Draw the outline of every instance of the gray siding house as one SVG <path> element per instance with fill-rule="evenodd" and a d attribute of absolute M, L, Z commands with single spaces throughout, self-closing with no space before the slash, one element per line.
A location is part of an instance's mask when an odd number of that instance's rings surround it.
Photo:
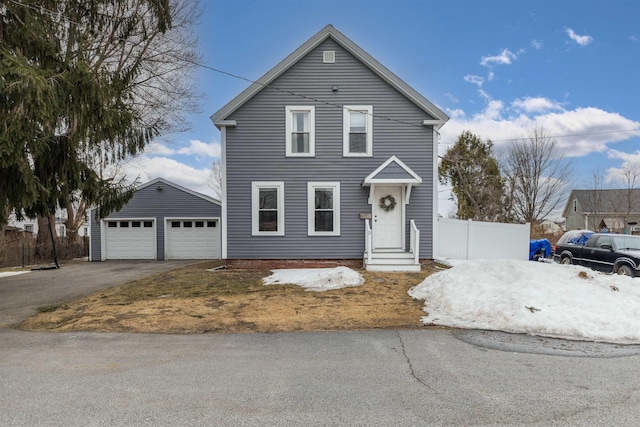
<path fill-rule="evenodd" d="M 101 261 L 109 259 L 221 259 L 221 205 L 220 201 L 190 190 L 164 179 L 158 178 L 139 186 L 134 195 L 122 209 L 101 220 L 96 221 L 96 207 L 90 211 L 90 261 Z"/>
<path fill-rule="evenodd" d="M 583 229 L 629 234 L 640 234 L 640 189 L 599 189 L 597 190 L 572 190 L 563 211 L 563 216 L 566 220 L 565 225 L 566 230 Z"/>
<path fill-rule="evenodd" d="M 213 115 L 211 119 L 221 133 L 223 176 L 223 200 L 222 257 L 229 260 L 256 259 L 286 260 L 297 259 L 362 259 L 369 270 L 420 270 L 419 260 L 432 258 L 437 195 L 434 172 L 437 168 L 437 130 L 449 119 L 447 115 L 329 24 Z"/>

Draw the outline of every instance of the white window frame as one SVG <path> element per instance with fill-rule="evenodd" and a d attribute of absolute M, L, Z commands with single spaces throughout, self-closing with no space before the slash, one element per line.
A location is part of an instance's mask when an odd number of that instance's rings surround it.
<path fill-rule="evenodd" d="M 343 108 L 343 157 L 371 157 L 373 154 L 373 106 L 365 106 L 361 105 L 355 106 L 349 106 L 345 105 Z M 361 112 L 366 114 L 366 152 L 362 153 L 350 153 L 349 148 L 350 112 L 354 112 Z"/>
<path fill-rule="evenodd" d="M 260 181 L 258 182 L 252 182 L 252 236 L 285 236 L 285 222 L 284 218 L 285 214 L 284 201 L 284 181 Z M 259 231 L 259 190 L 265 188 L 275 188 L 277 191 L 277 212 L 278 216 L 277 223 L 277 231 Z"/>
<path fill-rule="evenodd" d="M 286 157 L 315 157 L 315 106 L 285 106 L 285 121 L 286 135 L 285 139 L 286 143 Z M 309 153 L 297 153 L 292 151 L 292 134 L 294 121 L 292 115 L 296 112 L 304 112 L 309 113 Z"/>
<path fill-rule="evenodd" d="M 340 182 L 308 182 L 308 190 L 307 194 L 308 204 L 308 236 L 340 236 Z M 333 191 L 333 211 L 334 215 L 333 220 L 333 231 L 315 231 L 315 190 L 318 188 L 331 188 Z"/>

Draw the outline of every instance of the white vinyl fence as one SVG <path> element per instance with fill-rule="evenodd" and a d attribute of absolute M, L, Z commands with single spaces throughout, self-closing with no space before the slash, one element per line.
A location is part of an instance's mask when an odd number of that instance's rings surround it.
<path fill-rule="evenodd" d="M 435 258 L 468 259 L 505 259 L 528 260 L 529 254 L 530 224 L 512 224 L 451 219 L 447 218 L 438 218 Z"/>

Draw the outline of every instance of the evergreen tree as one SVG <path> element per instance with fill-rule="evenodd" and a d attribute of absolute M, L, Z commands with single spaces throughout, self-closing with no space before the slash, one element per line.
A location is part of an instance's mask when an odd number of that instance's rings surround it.
<path fill-rule="evenodd" d="M 446 153 L 442 158 L 438 169 L 439 179 L 442 184 L 451 183 L 452 191 L 457 201 L 457 217 L 461 219 L 470 219 L 486 221 L 508 221 L 508 201 L 505 195 L 505 184 L 497 161 L 492 154 L 492 145 L 491 141 L 484 142 L 477 136 L 468 131 L 464 131 L 453 146 Z"/>
<path fill-rule="evenodd" d="M 172 27 L 172 5 L 186 5 L 188 1 L 168 0 L 24 0 L 0 2 L 0 215 L 0 223 L 4 224 L 7 208 L 30 217 L 53 215 L 57 207 L 68 207 L 82 197 L 86 206 L 100 205 L 100 215 L 105 216 L 123 206 L 133 194 L 133 185 L 102 176 L 101 170 L 108 165 L 141 152 L 147 143 L 169 127 L 167 110 L 154 114 L 153 107 L 165 102 L 174 108 L 180 97 L 178 87 L 162 82 L 176 62 L 158 49 L 160 41 L 166 51 L 172 52 L 171 42 L 161 39 Z"/>

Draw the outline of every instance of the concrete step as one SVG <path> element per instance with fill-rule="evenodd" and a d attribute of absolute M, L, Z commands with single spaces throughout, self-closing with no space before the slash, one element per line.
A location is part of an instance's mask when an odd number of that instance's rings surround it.
<path fill-rule="evenodd" d="M 409 272 L 420 272 L 420 265 L 415 263 L 414 255 L 410 252 L 392 251 L 384 252 L 380 251 L 372 252 L 371 262 L 366 264 L 366 269 L 369 271 L 383 271 L 390 272 L 394 271 Z"/>
<path fill-rule="evenodd" d="M 420 272 L 421 268 L 421 265 L 411 264 L 366 264 L 366 271 L 393 272 Z"/>
<path fill-rule="evenodd" d="M 414 257 L 413 253 L 409 252 L 399 251 L 388 252 L 384 251 L 375 251 L 371 253 L 373 258 L 384 259 L 413 259 Z"/>

